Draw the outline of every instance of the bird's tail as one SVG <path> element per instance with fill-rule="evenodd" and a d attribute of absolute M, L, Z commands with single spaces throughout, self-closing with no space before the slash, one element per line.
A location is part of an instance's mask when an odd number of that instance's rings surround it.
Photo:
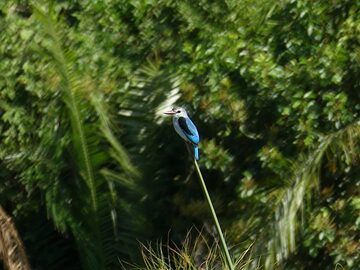
<path fill-rule="evenodd" d="M 199 153 L 198 146 L 194 146 L 194 155 L 196 160 L 199 160 Z"/>

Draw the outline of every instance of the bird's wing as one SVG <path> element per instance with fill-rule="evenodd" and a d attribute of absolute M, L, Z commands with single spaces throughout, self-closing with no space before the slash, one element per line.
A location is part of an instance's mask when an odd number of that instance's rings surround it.
<path fill-rule="evenodd" d="M 181 129 L 189 140 L 191 142 L 195 144 L 198 144 L 199 142 L 199 135 L 196 127 L 193 123 L 189 118 L 181 117 L 179 117 L 178 120 L 179 125 Z"/>

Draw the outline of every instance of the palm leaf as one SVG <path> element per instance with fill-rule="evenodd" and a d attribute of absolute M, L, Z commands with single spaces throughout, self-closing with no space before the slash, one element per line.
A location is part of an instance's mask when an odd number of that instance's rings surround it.
<path fill-rule="evenodd" d="M 52 193 L 48 193 L 48 207 L 55 223 L 64 227 L 69 227 L 76 239 L 81 255 L 81 259 L 85 269 L 113 269 L 118 263 L 118 257 L 131 254 L 136 243 L 135 237 L 131 237 L 139 224 L 140 217 L 130 220 L 131 211 L 137 212 L 127 204 L 126 199 L 119 196 L 121 189 L 133 189 L 135 178 L 139 176 L 137 169 L 133 166 L 124 148 L 117 139 L 113 131 L 115 129 L 103 100 L 98 92 L 88 93 L 89 79 L 83 76 L 76 68 L 76 57 L 72 51 L 63 49 L 61 33 L 61 23 L 51 8 L 46 11 L 34 5 L 34 15 L 42 26 L 46 39 L 39 50 L 44 52 L 50 59 L 50 63 L 55 69 L 59 78 L 60 97 L 67 111 L 67 116 L 70 120 L 71 136 L 71 145 L 70 154 L 74 161 L 71 177 L 75 177 L 76 185 L 76 190 L 68 190 L 68 196 L 75 200 L 76 207 L 71 211 L 64 211 L 68 206 L 62 202 L 58 194 L 63 184 L 58 181 L 58 186 L 51 187 Z M 118 179 L 126 179 L 125 185 L 117 186 Z M 120 220 L 119 211 L 123 218 Z"/>
<path fill-rule="evenodd" d="M 335 133 L 321 137 L 318 146 L 310 154 L 301 156 L 299 160 L 294 167 L 295 169 L 293 177 L 292 185 L 282 191 L 282 198 L 275 212 L 275 222 L 271 225 L 273 234 L 267 244 L 266 269 L 273 269 L 277 263 L 281 263 L 284 259 L 288 258 L 290 254 L 296 250 L 296 234 L 300 226 L 299 221 L 299 211 L 304 208 L 304 204 L 319 186 L 321 181 L 321 170 L 326 160 L 339 159 L 340 162 L 345 163 L 345 166 L 350 166 L 359 160 L 360 122 L 356 122 Z"/>

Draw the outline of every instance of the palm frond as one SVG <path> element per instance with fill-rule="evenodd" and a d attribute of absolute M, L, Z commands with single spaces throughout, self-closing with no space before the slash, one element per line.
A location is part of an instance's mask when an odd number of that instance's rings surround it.
<path fill-rule="evenodd" d="M 140 174 L 130 160 L 124 148 L 117 139 L 114 133 L 115 129 L 108 111 L 98 91 L 90 92 L 86 89 L 89 85 L 89 79 L 76 69 L 76 57 L 72 51 L 64 48 L 61 33 L 61 23 L 54 12 L 50 9 L 46 11 L 34 5 L 34 13 L 36 18 L 42 26 L 47 42 L 41 45 L 41 50 L 45 51 L 50 59 L 49 63 L 54 67 L 59 78 L 60 97 L 67 111 L 66 115 L 70 120 L 70 133 L 71 149 L 68 149 L 73 160 L 71 172 L 76 184 L 75 189 L 67 191 L 74 205 L 72 212 L 67 211 L 69 205 L 64 204 L 58 194 L 62 183 L 50 188 L 54 193 L 49 195 L 48 204 L 54 221 L 64 227 L 69 227 L 75 237 L 80 251 L 82 263 L 86 269 L 114 269 L 118 263 L 118 257 L 131 256 L 137 241 L 134 237 L 130 237 L 140 224 L 140 217 L 129 220 L 136 208 L 128 205 L 126 201 L 127 191 L 131 190 L 135 194 L 134 181 Z M 63 126 L 65 134 L 67 126 Z M 119 194 L 125 194 L 121 198 Z M 118 185 L 119 181 L 123 185 Z"/>
<path fill-rule="evenodd" d="M 272 224 L 274 232 L 267 245 L 268 253 L 265 264 L 267 269 L 273 269 L 276 264 L 280 263 L 296 250 L 296 235 L 299 228 L 299 211 L 303 208 L 305 203 L 319 186 L 321 181 L 321 170 L 326 161 L 336 159 L 347 167 L 359 161 L 360 122 L 356 122 L 335 133 L 321 137 L 318 146 L 308 155 L 303 155 L 299 160 L 294 167 L 295 168 L 292 185 L 284 190 L 282 198 L 275 212 L 275 222 Z"/>
<path fill-rule="evenodd" d="M 99 116 L 100 122 L 100 128 L 104 136 L 110 144 L 112 146 L 112 150 L 111 154 L 114 159 L 119 163 L 126 173 L 130 173 L 131 176 L 139 177 L 139 172 L 132 164 L 123 146 L 119 142 L 116 138 L 112 130 L 116 129 L 114 125 L 109 118 L 109 113 L 104 104 L 103 99 L 98 95 L 91 95 L 91 100 L 94 107 Z"/>

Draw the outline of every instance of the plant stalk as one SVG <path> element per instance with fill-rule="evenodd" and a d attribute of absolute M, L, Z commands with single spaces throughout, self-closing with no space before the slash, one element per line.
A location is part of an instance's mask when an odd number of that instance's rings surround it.
<path fill-rule="evenodd" d="M 226 244 L 219 222 L 215 211 L 209 194 L 204 180 L 201 171 L 195 158 L 194 157 L 194 161 L 197 172 L 200 180 L 201 186 L 206 198 L 208 204 L 211 211 L 212 216 L 215 223 L 216 229 L 219 235 L 220 239 L 221 246 L 225 254 L 226 262 L 228 266 L 229 270 L 233 270 L 235 269 Z"/>

